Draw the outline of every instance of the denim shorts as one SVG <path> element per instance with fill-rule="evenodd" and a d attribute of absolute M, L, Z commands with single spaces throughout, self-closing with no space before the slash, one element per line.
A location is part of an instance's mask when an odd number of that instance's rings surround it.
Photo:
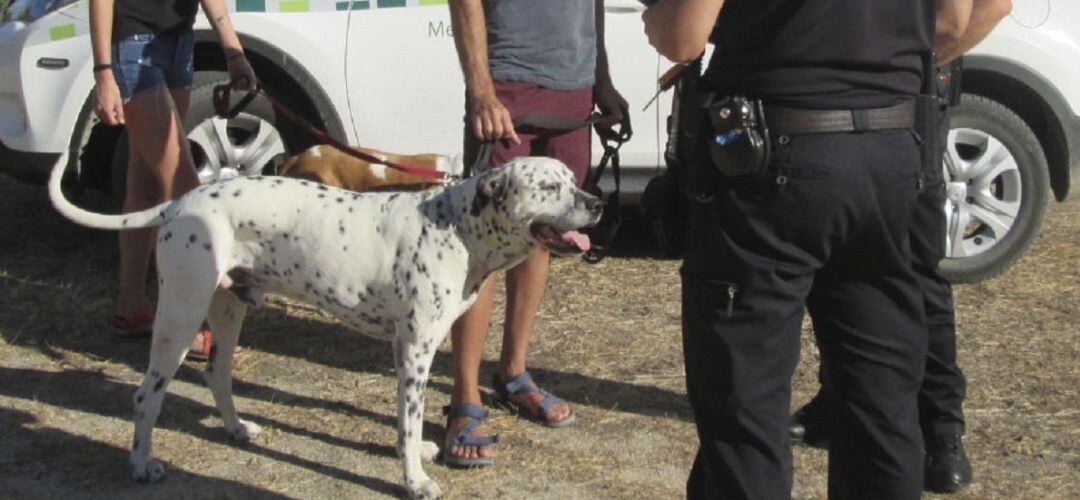
<path fill-rule="evenodd" d="M 113 44 L 113 71 L 123 99 L 126 103 L 133 95 L 146 90 L 163 87 L 170 89 L 178 89 L 190 87 L 193 81 L 193 60 L 194 36 L 191 32 L 179 36 L 140 34 L 132 35 Z"/>

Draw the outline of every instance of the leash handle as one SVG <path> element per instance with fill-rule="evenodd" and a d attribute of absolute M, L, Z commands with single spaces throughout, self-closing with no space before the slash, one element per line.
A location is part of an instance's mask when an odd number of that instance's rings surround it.
<path fill-rule="evenodd" d="M 212 94 L 212 100 L 215 112 L 219 117 L 226 119 L 233 119 L 254 100 L 260 87 L 257 85 L 251 90 L 239 101 L 235 107 L 229 110 L 229 104 L 233 88 L 231 82 L 225 84 L 214 86 Z"/>
<path fill-rule="evenodd" d="M 605 117 L 598 113 L 592 113 L 587 118 L 580 120 L 545 114 L 532 114 L 519 116 L 512 121 L 516 131 L 550 136 L 559 135 L 585 127 L 595 126 Z M 480 171 L 489 165 L 494 145 L 496 140 L 486 140 L 481 142 L 474 162 L 465 169 L 464 176 L 469 177 L 474 173 Z M 620 142 L 624 142 L 629 139 L 630 135 L 629 129 L 622 125 L 618 136 L 626 136 Z M 605 138 L 605 133 L 601 133 L 598 128 L 598 134 Z"/>
<path fill-rule="evenodd" d="M 445 181 L 450 177 L 448 173 L 421 167 L 401 164 L 376 157 L 352 147 L 334 138 L 324 131 L 316 127 L 309 121 L 287 106 L 273 97 L 261 84 L 257 85 L 251 90 L 230 110 L 229 105 L 232 88 L 231 82 L 214 86 L 212 95 L 214 108 L 218 116 L 227 119 L 234 118 L 260 94 L 267 100 L 276 111 L 305 130 L 317 139 L 349 155 L 369 163 L 381 164 L 400 171 L 417 176 Z"/>

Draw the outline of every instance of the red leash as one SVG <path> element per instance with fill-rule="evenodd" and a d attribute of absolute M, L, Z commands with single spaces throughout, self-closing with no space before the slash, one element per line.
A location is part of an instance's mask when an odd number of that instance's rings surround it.
<path fill-rule="evenodd" d="M 381 164 L 409 174 L 445 181 L 451 177 L 448 173 L 422 167 L 399 164 L 364 152 L 350 146 L 332 137 L 324 131 L 314 126 L 306 119 L 273 97 L 260 85 L 256 85 L 255 89 L 248 92 L 233 108 L 229 110 L 229 104 L 232 88 L 230 82 L 213 87 L 213 102 L 215 110 L 218 116 L 224 118 L 233 118 L 251 102 L 260 93 L 274 108 L 278 112 L 291 121 L 305 129 L 313 136 L 319 140 L 351 156 L 370 163 Z"/>

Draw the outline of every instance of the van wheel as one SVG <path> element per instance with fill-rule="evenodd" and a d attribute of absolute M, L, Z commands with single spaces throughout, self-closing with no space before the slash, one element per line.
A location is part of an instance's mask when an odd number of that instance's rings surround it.
<path fill-rule="evenodd" d="M 960 105 L 953 109 L 945 158 L 947 200 L 944 208 L 948 218 L 946 257 L 940 264 L 940 273 L 952 282 L 967 283 L 985 280 L 1004 272 L 1024 255 L 1040 230 L 1050 199 L 1049 174 L 1046 158 L 1033 132 L 1019 116 L 999 103 L 981 96 L 964 94 Z"/>
<path fill-rule="evenodd" d="M 256 98 L 234 118 L 226 119 L 217 117 L 213 106 L 212 95 L 214 86 L 227 82 L 228 74 L 221 72 L 199 72 L 191 96 L 191 105 L 184 124 L 192 151 L 194 162 L 201 183 L 213 182 L 234 177 L 273 173 L 290 153 L 289 145 L 290 127 L 281 127 L 277 116 L 270 102 L 260 95 Z M 233 105 L 242 97 L 243 92 L 233 92 Z"/>

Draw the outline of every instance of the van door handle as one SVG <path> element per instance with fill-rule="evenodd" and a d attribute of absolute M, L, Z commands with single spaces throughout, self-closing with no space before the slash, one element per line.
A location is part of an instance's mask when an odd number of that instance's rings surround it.
<path fill-rule="evenodd" d="M 604 5 L 604 9 L 606 13 L 618 14 L 637 13 L 642 13 L 645 9 L 645 5 L 637 0 L 605 0 Z"/>

